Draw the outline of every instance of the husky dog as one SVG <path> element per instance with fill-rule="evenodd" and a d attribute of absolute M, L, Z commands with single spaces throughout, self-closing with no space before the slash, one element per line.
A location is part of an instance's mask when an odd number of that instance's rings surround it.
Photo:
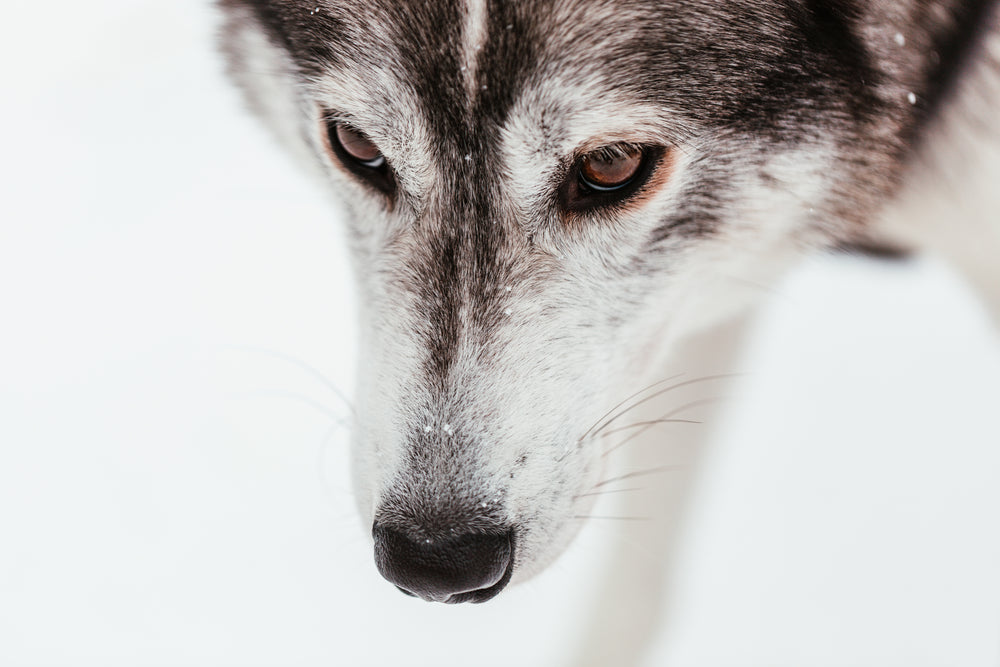
<path fill-rule="evenodd" d="M 482 602 L 547 567 L 571 541 L 603 480 L 608 428 L 620 412 L 690 380 L 650 385 L 649 370 L 672 358 L 683 369 L 685 345 L 714 337 L 710 331 L 752 301 L 730 277 L 767 283 L 808 252 L 822 247 L 870 245 L 936 249 L 957 263 L 1000 315 L 1000 106 L 1000 1 L 985 0 L 220 0 L 230 69 L 252 107 L 343 200 L 361 301 L 362 349 L 353 450 L 356 497 L 364 521 L 372 526 L 375 562 L 383 576 L 403 591 L 429 601 Z"/>

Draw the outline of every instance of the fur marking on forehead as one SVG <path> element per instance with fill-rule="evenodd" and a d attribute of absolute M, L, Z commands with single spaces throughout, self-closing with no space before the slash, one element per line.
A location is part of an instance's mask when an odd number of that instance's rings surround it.
<path fill-rule="evenodd" d="M 462 69 L 470 97 L 475 98 L 481 85 L 477 80 L 479 55 L 487 36 L 487 29 L 488 11 L 485 0 L 466 0 L 466 21 L 463 33 L 462 64 Z"/>

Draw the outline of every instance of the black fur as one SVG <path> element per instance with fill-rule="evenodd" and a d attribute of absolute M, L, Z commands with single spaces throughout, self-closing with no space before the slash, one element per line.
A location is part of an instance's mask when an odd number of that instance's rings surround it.
<path fill-rule="evenodd" d="M 972 54 L 978 50 L 988 14 L 998 5 L 997 0 L 963 0 L 947 11 L 952 23 L 943 29 L 934 25 L 930 17 L 930 7 L 922 13 L 921 20 L 929 25 L 925 28 L 930 34 L 930 66 L 919 112 L 919 123 L 915 135 L 931 120 L 935 118 L 954 91 L 958 81 Z"/>

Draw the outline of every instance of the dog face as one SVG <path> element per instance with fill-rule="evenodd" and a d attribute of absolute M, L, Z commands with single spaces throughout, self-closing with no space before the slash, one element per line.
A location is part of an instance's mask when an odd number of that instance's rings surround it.
<path fill-rule="evenodd" d="M 573 537 L 604 459 L 596 427 L 606 410 L 638 385 L 643 369 L 675 338 L 712 322 L 737 306 L 733 280 L 765 280 L 801 249 L 844 236 L 890 186 L 902 137 L 912 123 L 899 84 L 885 81 L 838 2 L 658 2 L 627 0 L 256 1 L 227 0 L 225 40 L 232 68 L 252 103 L 286 142 L 313 164 L 344 202 L 361 300 L 362 350 L 353 451 L 356 494 L 362 517 L 373 524 L 377 566 L 398 587 L 432 601 L 482 601 L 546 566 Z"/>

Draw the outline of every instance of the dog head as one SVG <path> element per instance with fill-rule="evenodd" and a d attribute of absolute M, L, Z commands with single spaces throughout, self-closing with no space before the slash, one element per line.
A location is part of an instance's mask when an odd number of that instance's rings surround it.
<path fill-rule="evenodd" d="M 840 3 L 601 0 L 392 0 L 224 0 L 226 50 L 251 103 L 291 148 L 306 159 L 343 200 L 361 300 L 362 349 L 353 450 L 356 493 L 362 517 L 373 526 L 377 564 L 386 579 L 427 600 L 482 601 L 546 566 L 571 540 L 600 471 L 599 419 L 674 337 L 697 330 L 735 308 L 732 279 L 764 280 L 801 249 L 842 236 L 888 187 L 908 118 L 901 84 L 885 81 Z"/>

